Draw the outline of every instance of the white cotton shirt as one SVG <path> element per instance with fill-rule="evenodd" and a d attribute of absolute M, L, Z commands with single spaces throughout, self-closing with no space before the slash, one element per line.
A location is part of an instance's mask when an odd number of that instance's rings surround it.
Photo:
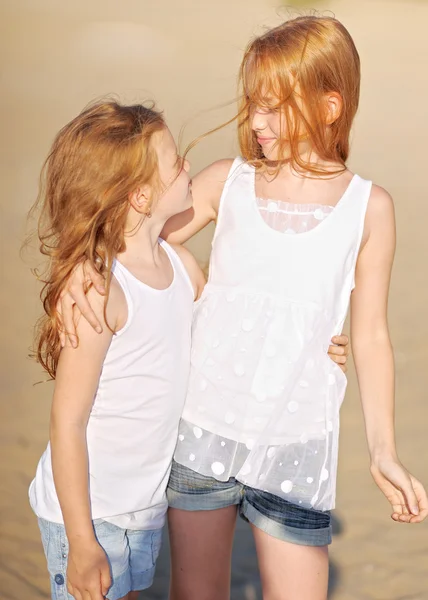
<path fill-rule="evenodd" d="M 113 273 L 125 293 L 128 309 L 127 323 L 113 338 L 105 359 L 87 428 L 87 443 L 89 462 L 89 489 L 92 518 L 106 520 L 126 529 L 156 529 L 163 526 L 167 508 L 166 489 L 188 382 L 191 339 L 191 326 L 194 294 L 190 280 L 180 259 L 166 242 L 160 241 L 170 260 L 174 271 L 173 281 L 167 289 L 157 290 L 142 283 L 116 260 Z M 37 516 L 56 523 L 63 523 L 60 505 L 56 494 L 52 471 L 50 443 L 38 464 L 36 476 L 30 487 L 30 503 Z"/>
<path fill-rule="evenodd" d="M 234 162 L 223 191 L 211 257 L 209 281 L 195 310 L 189 387 L 174 460 L 200 473 L 226 482 L 231 476 L 249 486 L 272 493 L 295 504 L 320 510 L 334 508 L 339 430 L 339 411 L 346 388 L 346 377 L 339 367 L 326 355 L 331 337 L 341 332 L 354 283 L 354 272 L 363 232 L 366 209 L 372 184 L 355 175 L 340 201 L 326 214 L 317 206 L 312 213 L 315 226 L 289 236 L 282 227 L 272 227 L 260 208 L 270 206 L 255 197 L 255 168 L 238 158 Z"/>

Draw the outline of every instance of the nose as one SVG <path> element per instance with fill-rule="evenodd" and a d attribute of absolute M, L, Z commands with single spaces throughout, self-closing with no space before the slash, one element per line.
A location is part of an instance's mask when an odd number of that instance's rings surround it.
<path fill-rule="evenodd" d="M 264 112 L 256 109 L 254 112 L 252 120 L 252 129 L 255 131 L 262 131 L 266 128 L 267 124 L 267 114 Z"/>

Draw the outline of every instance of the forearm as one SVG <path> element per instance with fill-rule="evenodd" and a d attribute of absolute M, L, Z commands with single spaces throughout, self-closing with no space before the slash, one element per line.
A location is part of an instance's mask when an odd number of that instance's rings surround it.
<path fill-rule="evenodd" d="M 95 540 L 92 522 L 89 494 L 89 474 L 85 427 L 65 422 L 58 422 L 53 419 L 51 426 L 51 437 L 52 463 L 55 486 L 62 512 L 67 535 L 70 545 L 89 542 Z"/>
<path fill-rule="evenodd" d="M 395 380 L 393 352 L 388 333 L 387 331 L 377 334 L 362 336 L 355 335 L 353 342 L 353 352 L 365 422 L 367 441 L 372 462 L 381 457 L 388 456 L 396 458 L 394 415 L 394 396 Z"/>

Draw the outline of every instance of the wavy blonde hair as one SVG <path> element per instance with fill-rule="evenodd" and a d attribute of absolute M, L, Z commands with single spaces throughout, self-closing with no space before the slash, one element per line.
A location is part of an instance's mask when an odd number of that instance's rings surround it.
<path fill-rule="evenodd" d="M 238 117 L 238 134 L 242 157 L 258 166 L 263 166 L 266 162 L 251 125 L 255 107 L 279 110 L 287 132 L 286 139 L 278 139 L 278 157 L 284 156 L 286 147 L 292 164 L 296 168 L 318 176 L 326 173 L 314 164 L 303 159 L 299 152 L 299 142 L 303 139 L 308 139 L 312 148 L 320 158 L 344 166 L 349 154 L 349 140 L 351 127 L 358 107 L 360 87 L 360 59 L 354 43 L 347 29 L 333 17 L 302 16 L 286 22 L 250 42 L 243 57 L 239 75 L 240 91 L 240 103 Z M 339 117 L 328 126 L 325 98 L 327 93 L 337 93 L 341 99 L 341 107 Z"/>
<path fill-rule="evenodd" d="M 113 101 L 105 101 L 90 106 L 68 124 L 58 133 L 42 170 L 39 194 L 31 213 L 40 212 L 38 230 L 41 253 L 48 257 L 48 265 L 42 279 L 44 283 L 41 298 L 45 313 L 36 325 L 35 354 L 37 359 L 52 378 L 55 378 L 61 347 L 60 342 L 61 322 L 56 307 L 66 284 L 75 267 L 88 258 L 106 278 L 107 296 L 111 280 L 111 266 L 116 255 L 125 250 L 125 228 L 129 207 L 129 195 L 142 185 L 150 183 L 156 187 L 159 183 L 157 154 L 152 141 L 153 134 L 165 127 L 162 115 L 153 108 L 140 105 L 125 106 Z"/>

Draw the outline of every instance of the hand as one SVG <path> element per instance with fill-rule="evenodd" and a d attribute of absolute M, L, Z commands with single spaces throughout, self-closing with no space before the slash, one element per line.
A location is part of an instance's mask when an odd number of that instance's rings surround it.
<path fill-rule="evenodd" d="M 371 465 L 371 473 L 376 483 L 391 504 L 392 510 L 391 518 L 395 521 L 409 523 L 418 523 L 423 521 L 428 515 L 428 501 L 426 492 L 422 484 L 408 472 L 397 459 L 389 458 L 378 460 Z"/>
<path fill-rule="evenodd" d="M 77 549 L 70 546 L 67 571 L 67 588 L 69 593 L 77 600 L 104 600 L 105 597 L 111 585 L 111 579 L 109 562 L 104 551 L 95 539 L 95 541 L 82 547 L 80 544 Z"/>
<path fill-rule="evenodd" d="M 105 282 L 103 276 L 99 274 L 90 261 L 86 260 L 85 263 L 81 263 L 75 267 L 62 293 L 56 308 L 63 323 L 63 329 L 60 338 L 62 348 L 66 345 L 67 338 L 73 348 L 77 347 L 78 341 L 75 322 L 80 313 L 98 333 L 102 333 L 102 327 L 86 297 L 86 293 L 91 283 L 101 295 L 105 295 Z"/>
<path fill-rule="evenodd" d="M 329 356 L 333 361 L 339 365 L 342 371 L 346 373 L 347 369 L 347 358 L 349 354 L 349 338 L 345 335 L 340 335 L 332 338 L 332 345 L 329 346 L 328 353 Z"/>

